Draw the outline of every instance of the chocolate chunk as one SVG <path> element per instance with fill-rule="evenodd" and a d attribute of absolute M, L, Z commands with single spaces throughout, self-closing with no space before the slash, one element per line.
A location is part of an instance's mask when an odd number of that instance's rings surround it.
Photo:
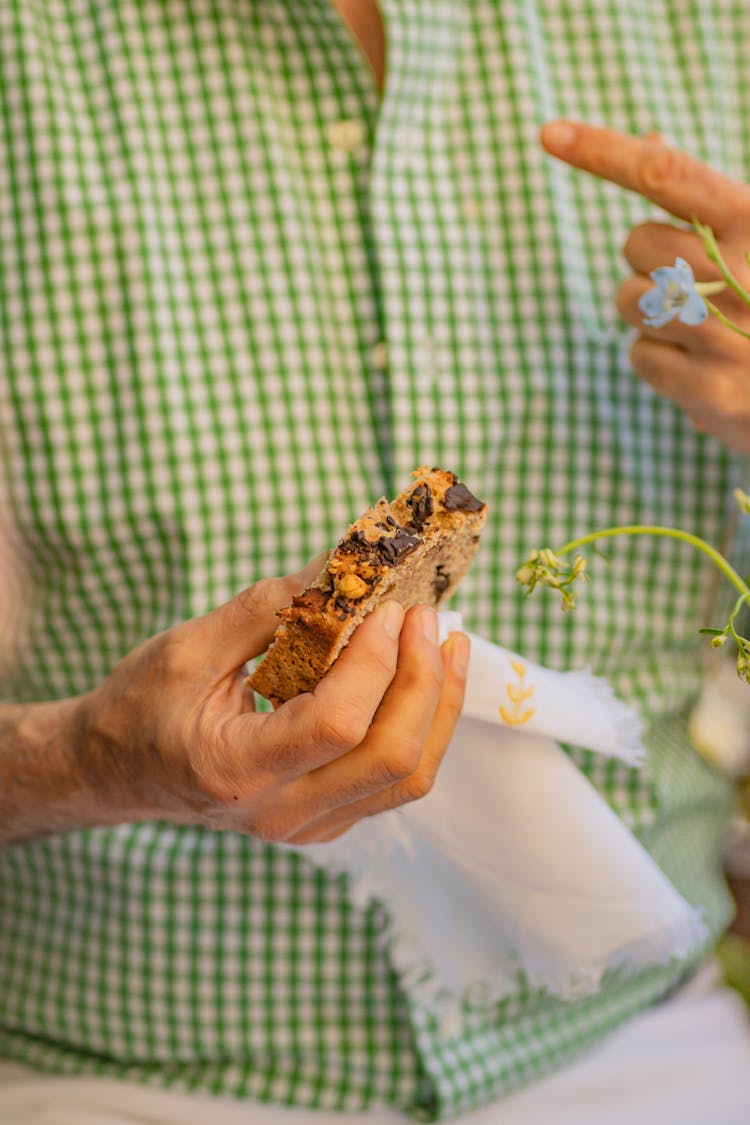
<path fill-rule="evenodd" d="M 430 488 L 424 483 L 417 486 L 408 498 L 406 502 L 412 511 L 412 516 L 411 523 L 417 530 L 421 530 L 424 524 L 433 513 L 434 509 L 432 494 Z"/>
<path fill-rule="evenodd" d="M 339 549 L 343 552 L 361 558 L 366 558 L 372 556 L 375 548 L 375 544 L 371 543 L 363 530 L 360 529 L 355 531 L 341 542 Z"/>
<path fill-rule="evenodd" d="M 484 503 L 477 499 L 463 483 L 457 483 L 449 488 L 446 492 L 443 500 L 444 506 L 448 511 L 457 511 L 476 512 L 481 510 L 485 507 Z"/>
<path fill-rule="evenodd" d="M 391 538 L 381 537 L 377 543 L 377 549 L 383 563 L 390 566 L 395 564 L 400 558 L 414 550 L 421 541 L 403 528 L 398 528 L 395 534 Z"/>
<path fill-rule="evenodd" d="M 445 572 L 442 564 L 437 564 L 435 575 L 433 582 L 433 589 L 437 598 L 443 594 L 450 584 L 450 575 Z"/>

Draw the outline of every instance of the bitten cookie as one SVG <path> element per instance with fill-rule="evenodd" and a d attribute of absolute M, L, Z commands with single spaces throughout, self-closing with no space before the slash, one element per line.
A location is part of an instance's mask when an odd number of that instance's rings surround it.
<path fill-rule="evenodd" d="M 300 693 L 312 690 L 331 666 L 358 625 L 381 600 L 392 598 L 407 608 L 420 603 L 439 607 L 447 600 L 469 568 L 488 509 L 454 474 L 437 468 L 420 467 L 412 474 L 416 480 L 390 504 L 384 497 L 352 524 L 313 584 L 278 614 L 281 620 L 268 651 L 245 684 L 277 706 Z"/>

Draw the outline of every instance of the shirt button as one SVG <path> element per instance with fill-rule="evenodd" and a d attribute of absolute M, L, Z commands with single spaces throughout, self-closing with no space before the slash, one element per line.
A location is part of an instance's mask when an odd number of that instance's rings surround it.
<path fill-rule="evenodd" d="M 366 143 L 367 131 L 365 122 L 358 119 L 343 119 L 327 125 L 326 134 L 329 145 L 334 149 L 346 152 L 352 152 L 360 148 Z"/>
<path fill-rule="evenodd" d="M 377 370 L 383 371 L 387 368 L 388 362 L 388 347 L 386 341 L 380 341 L 372 347 L 370 354 L 370 361 L 373 367 Z"/>

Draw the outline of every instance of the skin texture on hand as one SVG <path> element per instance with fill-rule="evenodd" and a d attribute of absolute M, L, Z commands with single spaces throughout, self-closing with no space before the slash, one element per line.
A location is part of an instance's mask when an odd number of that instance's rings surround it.
<path fill-rule="evenodd" d="M 699 326 L 687 326 L 675 321 L 660 329 L 646 327 L 637 301 L 653 284 L 648 274 L 659 266 L 671 266 L 678 256 L 688 261 L 698 281 L 719 280 L 719 269 L 707 260 L 697 233 L 664 223 L 646 222 L 632 229 L 624 247 L 624 256 L 635 273 L 618 288 L 617 307 L 624 322 L 640 330 L 629 355 L 636 374 L 684 411 L 698 431 L 713 435 L 738 452 L 750 454 L 750 343 L 712 316 Z M 750 285 L 750 268 L 744 255 L 750 250 L 750 187 L 728 177 L 696 159 L 665 144 L 657 134 L 638 137 L 570 121 L 549 122 L 540 133 L 545 150 L 565 163 L 642 195 L 685 223 L 696 219 L 714 230 L 723 259 L 746 290 Z M 711 299 L 720 311 L 746 331 L 750 331 L 750 308 L 729 289 Z"/>
<path fill-rule="evenodd" d="M 383 603 L 360 625 L 342 655 L 314 692 L 298 696 L 272 713 L 255 713 L 252 693 L 244 687 L 245 662 L 266 650 L 277 622 L 275 613 L 319 573 L 320 559 L 296 576 L 261 581 L 216 610 L 155 636 L 131 652 L 101 685 L 77 700 L 8 711 L 5 738 L 0 741 L 0 776 L 11 775 L 36 747 L 35 768 L 6 809 L 0 839 L 5 842 L 70 828 L 155 818 L 243 832 L 268 840 L 301 843 L 335 838 L 359 819 L 421 797 L 429 791 L 454 730 L 463 702 L 469 642 L 464 634 L 453 634 L 440 649 L 435 610 L 419 606 L 405 614 L 396 603 Z M 40 735 L 29 734 L 44 707 L 65 710 L 66 722 L 56 735 L 53 715 Z M 55 781 L 45 775 L 50 747 L 55 747 Z M 13 738 L 14 720 L 25 723 L 25 738 Z"/>

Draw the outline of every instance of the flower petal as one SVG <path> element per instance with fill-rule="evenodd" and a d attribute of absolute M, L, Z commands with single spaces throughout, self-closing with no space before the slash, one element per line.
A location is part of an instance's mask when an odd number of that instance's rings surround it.
<path fill-rule="evenodd" d="M 652 316 L 656 315 L 664 309 L 664 297 L 662 292 L 657 288 L 652 288 L 644 293 L 639 299 L 638 306 L 641 312 L 648 316 Z"/>
<path fill-rule="evenodd" d="M 675 265 L 674 269 L 680 284 L 685 289 L 692 289 L 695 283 L 694 275 L 691 266 L 682 258 L 679 257 L 675 259 Z"/>
<path fill-rule="evenodd" d="M 708 315 L 708 308 L 702 297 L 693 289 L 690 293 L 679 311 L 679 319 L 683 324 L 694 326 L 703 323 Z"/>
<path fill-rule="evenodd" d="M 665 309 L 659 314 L 648 318 L 644 318 L 644 324 L 648 327 L 657 329 L 663 327 L 678 316 L 679 309 Z"/>
<path fill-rule="evenodd" d="M 677 307 L 668 307 L 665 302 L 663 292 L 658 288 L 654 288 L 643 294 L 638 302 L 639 309 L 644 315 L 644 323 L 649 327 L 660 328 L 676 317 L 681 309 Z"/>
<path fill-rule="evenodd" d="M 660 289 L 665 289 L 669 282 L 674 281 L 680 284 L 680 280 L 678 272 L 673 266 L 667 266 L 663 267 L 659 267 L 651 272 L 650 276 Z"/>

